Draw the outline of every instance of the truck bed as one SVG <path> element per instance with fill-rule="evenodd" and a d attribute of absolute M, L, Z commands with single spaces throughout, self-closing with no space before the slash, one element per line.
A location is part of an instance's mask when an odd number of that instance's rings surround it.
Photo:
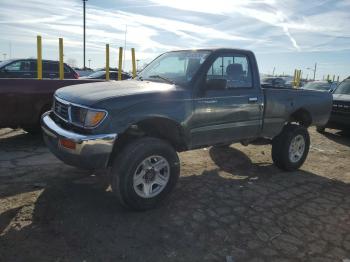
<path fill-rule="evenodd" d="M 272 138 L 280 132 L 285 124 L 295 112 L 303 112 L 306 118 L 310 117 L 310 125 L 325 125 L 329 119 L 332 106 L 332 95 L 329 93 L 309 90 L 295 89 L 289 88 L 291 89 L 262 88 L 264 95 L 264 112 L 263 123 L 261 133 L 261 137 Z"/>

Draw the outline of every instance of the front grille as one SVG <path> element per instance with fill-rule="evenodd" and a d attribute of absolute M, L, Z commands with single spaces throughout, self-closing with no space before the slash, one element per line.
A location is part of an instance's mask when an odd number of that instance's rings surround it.
<path fill-rule="evenodd" d="M 333 105 L 332 110 L 333 113 L 346 114 L 350 114 L 350 102 L 340 101 L 333 101 Z"/>
<path fill-rule="evenodd" d="M 51 112 L 50 116 L 54 121 L 56 124 L 64 129 L 71 131 L 76 132 L 80 134 L 91 134 L 91 131 L 87 129 L 85 129 L 81 127 L 75 126 L 70 123 L 66 121 L 62 120 L 62 118 L 58 117 L 56 113 Z"/>
<path fill-rule="evenodd" d="M 66 121 L 69 121 L 69 105 L 62 102 L 55 98 L 54 103 L 53 110 L 55 114 L 61 118 Z"/>

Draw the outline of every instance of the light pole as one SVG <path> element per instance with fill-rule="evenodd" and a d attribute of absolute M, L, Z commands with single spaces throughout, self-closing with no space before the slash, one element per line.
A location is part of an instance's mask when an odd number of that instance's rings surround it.
<path fill-rule="evenodd" d="M 138 58 L 136 61 L 136 70 L 138 73 L 139 67 L 138 66 L 140 61 Z"/>
<path fill-rule="evenodd" d="M 125 69 L 125 55 L 126 45 L 127 31 L 127 23 L 125 26 L 125 31 L 124 46 L 123 61 L 123 69 Z"/>
<path fill-rule="evenodd" d="M 83 68 L 85 71 L 86 65 L 86 1 L 88 0 L 82 0 L 83 2 L 83 54 L 84 52 L 83 57 Z"/>
<path fill-rule="evenodd" d="M 313 71 L 313 80 L 315 81 L 316 72 L 317 68 L 317 63 L 315 63 L 314 68 L 315 69 L 309 68 L 305 68 L 308 70 Z"/>

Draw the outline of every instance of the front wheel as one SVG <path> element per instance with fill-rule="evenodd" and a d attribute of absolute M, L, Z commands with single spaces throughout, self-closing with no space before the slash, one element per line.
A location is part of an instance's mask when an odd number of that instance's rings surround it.
<path fill-rule="evenodd" d="M 112 174 L 112 191 L 117 194 L 122 205 L 135 210 L 146 210 L 156 207 L 162 200 L 166 198 L 175 186 L 180 173 L 179 160 L 177 154 L 171 145 L 165 141 L 157 138 L 146 137 L 136 140 L 125 147 L 116 157 L 113 162 L 111 176 Z"/>
<path fill-rule="evenodd" d="M 286 125 L 283 129 L 281 133 L 273 139 L 272 144 L 272 159 L 276 166 L 284 170 L 289 171 L 295 170 L 299 168 L 304 162 L 309 152 L 310 140 L 309 134 L 306 128 L 298 125 Z"/>

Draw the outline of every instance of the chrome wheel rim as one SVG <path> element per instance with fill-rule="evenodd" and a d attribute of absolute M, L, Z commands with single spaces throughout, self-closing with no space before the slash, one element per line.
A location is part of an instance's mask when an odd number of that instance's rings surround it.
<path fill-rule="evenodd" d="M 298 135 L 293 138 L 289 147 L 289 158 L 292 163 L 295 163 L 299 161 L 303 156 L 305 149 L 305 139 L 302 135 Z"/>
<path fill-rule="evenodd" d="M 134 174 L 133 179 L 133 187 L 138 196 L 145 198 L 151 198 L 156 196 L 162 192 L 166 186 L 169 180 L 170 176 L 170 166 L 168 161 L 162 156 L 155 155 L 146 158 L 138 165 Z"/>

